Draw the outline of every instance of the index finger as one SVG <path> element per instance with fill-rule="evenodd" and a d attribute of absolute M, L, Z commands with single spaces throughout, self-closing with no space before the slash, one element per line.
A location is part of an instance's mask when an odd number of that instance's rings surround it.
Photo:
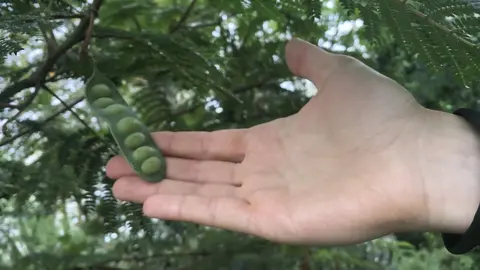
<path fill-rule="evenodd" d="M 245 140 L 247 129 L 227 129 L 209 132 L 205 131 L 186 131 L 176 132 L 168 131 L 154 132 L 152 135 L 153 139 L 165 155 L 174 157 L 201 160 L 216 160 L 234 162 L 239 162 L 243 161 L 245 154 L 246 144 Z"/>

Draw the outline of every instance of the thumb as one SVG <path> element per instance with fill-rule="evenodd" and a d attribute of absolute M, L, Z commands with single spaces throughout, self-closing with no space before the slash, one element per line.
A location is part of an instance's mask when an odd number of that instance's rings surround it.
<path fill-rule="evenodd" d="M 287 64 L 291 72 L 295 75 L 309 80 L 317 86 L 317 88 L 321 87 L 332 72 L 341 65 L 342 56 L 327 52 L 319 47 L 298 38 L 294 38 L 288 42 L 285 49 L 286 59 Z"/>

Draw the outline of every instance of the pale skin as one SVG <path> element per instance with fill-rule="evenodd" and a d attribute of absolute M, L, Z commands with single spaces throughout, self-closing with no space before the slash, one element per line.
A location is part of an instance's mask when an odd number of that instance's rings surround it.
<path fill-rule="evenodd" d="M 363 242 L 396 232 L 417 231 L 431 231 L 461 233 L 469 226 L 480 201 L 480 143 L 474 132 L 464 120 L 451 114 L 425 109 L 400 85 L 348 56 L 330 54 L 304 41 L 293 39 L 287 44 L 285 58 L 292 73 L 314 83 L 319 92 L 298 113 L 247 129 L 222 130 L 213 132 L 157 132 L 152 135 L 167 157 L 167 179 L 159 183 L 149 183 L 137 178 L 122 157 L 113 157 L 106 166 L 107 175 L 116 180 L 113 189 L 114 195 L 121 200 L 143 203 L 144 215 L 153 218 L 192 222 L 258 236 L 276 242 L 302 244 L 343 245 Z"/>

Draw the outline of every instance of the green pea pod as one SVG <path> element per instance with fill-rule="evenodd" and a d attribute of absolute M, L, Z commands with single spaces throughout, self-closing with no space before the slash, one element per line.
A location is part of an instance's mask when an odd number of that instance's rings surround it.
<path fill-rule="evenodd" d="M 150 134 L 150 130 L 144 125 L 136 114 L 129 106 L 117 90 L 114 84 L 105 76 L 95 68 L 92 75 L 87 81 L 85 88 L 85 94 L 87 102 L 89 106 L 96 116 L 107 123 L 112 134 L 123 155 L 135 172 L 143 179 L 150 182 L 159 182 L 165 178 L 166 170 L 166 166 L 165 159 L 162 153 L 158 148 Z"/>

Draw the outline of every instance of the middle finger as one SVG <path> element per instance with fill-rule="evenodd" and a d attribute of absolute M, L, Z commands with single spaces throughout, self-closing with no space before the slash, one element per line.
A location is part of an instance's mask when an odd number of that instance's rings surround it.
<path fill-rule="evenodd" d="M 220 161 L 197 160 L 169 157 L 165 158 L 167 168 L 166 173 L 166 178 L 174 180 L 202 183 L 212 183 L 225 184 L 239 186 L 242 184 L 241 178 L 238 173 L 240 164 Z M 111 159 L 106 166 L 107 175 L 114 180 L 125 176 L 135 176 L 135 173 L 125 159 L 120 156 L 118 156 Z"/>
<path fill-rule="evenodd" d="M 136 202 L 137 203 L 142 203 L 149 197 L 158 194 L 192 195 L 212 197 L 237 197 L 237 188 L 229 185 L 213 184 L 203 184 L 186 182 L 167 179 L 163 180 L 162 182 L 156 183 L 147 182 L 135 176 L 130 176 L 126 177 L 123 177 L 117 180 L 113 186 L 113 193 L 116 198 L 120 200 Z"/>

